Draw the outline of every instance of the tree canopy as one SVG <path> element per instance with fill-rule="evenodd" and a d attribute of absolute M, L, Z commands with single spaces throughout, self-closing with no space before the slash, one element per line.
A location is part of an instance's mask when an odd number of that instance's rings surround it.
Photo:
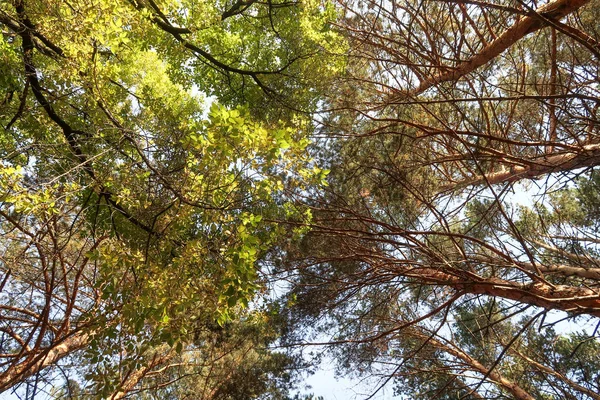
<path fill-rule="evenodd" d="M 342 375 L 371 378 L 368 398 L 389 385 L 400 398 L 599 399 L 600 253 L 599 247 L 600 155 L 600 3 L 596 0 L 509 1 L 505 0 L 298 1 L 114 0 L 82 1 L 0 0 L 0 236 L 0 390 L 65 399 L 113 398 L 290 399 L 312 362 L 296 349 L 325 345 Z"/>
<path fill-rule="evenodd" d="M 348 67 L 324 102 L 318 134 L 329 140 L 317 150 L 321 162 L 331 170 L 328 188 L 306 200 L 313 209 L 312 229 L 297 248 L 288 254 L 288 263 L 281 273 L 296 282 L 286 301 L 294 304 L 287 313 L 291 324 L 288 345 L 328 345 L 341 373 L 373 378 L 370 396 L 387 385 L 408 398 L 510 398 L 527 399 L 598 398 L 598 375 L 595 371 L 598 319 L 600 311 L 596 198 L 598 134 L 599 5 L 595 1 L 503 2 L 409 0 L 397 2 L 338 2 L 341 13 L 337 26 L 349 42 Z"/>
<path fill-rule="evenodd" d="M 339 45 L 326 25 L 332 11 L 315 3 L 256 3 L 149 1 L 52 2 L 32 1 L 1 2 L 2 48 L 1 166 L 2 304 L 0 391 L 25 383 L 33 394 L 58 376 L 63 358 L 76 367 L 66 372 L 69 381 L 82 387 L 82 393 L 104 398 L 122 398 L 149 387 L 141 381 L 162 371 L 174 381 L 193 373 L 206 379 L 204 398 L 225 398 L 217 393 L 237 375 L 230 363 L 243 370 L 244 357 L 260 357 L 265 365 L 239 396 L 250 399 L 277 386 L 266 382 L 294 361 L 269 353 L 265 347 L 274 331 L 269 329 L 269 311 L 260 307 L 247 308 L 265 281 L 257 262 L 278 241 L 293 235 L 273 221 L 280 219 L 304 220 L 304 211 L 291 203 L 287 194 L 323 180 L 323 173 L 313 165 L 307 152 L 308 114 L 314 109 L 315 93 L 339 67 L 339 62 L 316 63 L 318 55 Z M 249 326 L 228 329 L 234 337 L 221 347 L 215 333 L 232 321 Z M 260 333 L 258 340 L 234 332 L 250 329 Z M 296 110 L 280 106 L 294 103 Z M 169 380 L 159 379 L 156 388 Z M 271 358 L 279 367 L 268 366 Z"/>

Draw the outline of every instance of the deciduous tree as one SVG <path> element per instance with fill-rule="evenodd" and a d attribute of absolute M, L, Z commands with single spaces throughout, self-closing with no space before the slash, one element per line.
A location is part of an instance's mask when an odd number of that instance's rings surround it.
<path fill-rule="evenodd" d="M 314 2 L 219 2 L 134 0 L 96 2 L 17 0 L 0 4 L 0 91 L 1 153 L 0 176 L 1 291 L 0 392 L 26 382 L 36 394 L 44 382 L 58 377 L 63 360 L 72 366 L 85 365 L 89 373 L 75 381 L 98 396 L 120 398 L 145 386 L 142 380 L 182 356 L 171 353 L 209 350 L 194 345 L 195 325 L 225 323 L 252 312 L 243 311 L 263 287 L 258 259 L 287 232 L 272 219 L 302 218 L 302 211 L 287 207 L 286 193 L 321 181 L 305 150 L 310 126 L 304 114 L 314 109 L 315 94 L 340 64 L 333 58 L 324 63 L 325 51 L 340 45 L 327 25 L 333 9 Z M 264 347 L 252 350 L 274 359 Z M 295 109 L 283 108 L 281 104 L 294 104 Z"/>

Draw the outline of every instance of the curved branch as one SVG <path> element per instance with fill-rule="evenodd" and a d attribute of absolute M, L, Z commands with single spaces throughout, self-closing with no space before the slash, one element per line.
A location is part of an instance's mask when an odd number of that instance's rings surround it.
<path fill-rule="evenodd" d="M 528 161 L 523 159 L 523 162 L 529 165 L 514 165 L 509 169 L 503 169 L 499 171 L 489 173 L 479 177 L 452 183 L 439 188 L 438 194 L 442 194 L 453 191 L 463 189 L 467 187 L 483 185 L 493 185 L 505 183 L 512 183 L 524 179 L 534 179 L 551 173 L 569 171 L 580 168 L 589 167 L 600 165 L 600 144 L 583 145 L 580 150 L 574 151 L 566 151 L 540 157 Z"/>
<path fill-rule="evenodd" d="M 52 347 L 45 349 L 42 353 L 37 355 L 10 368 L 6 371 L 0 374 L 0 393 L 4 392 L 16 384 L 21 382 L 25 379 L 38 373 L 45 368 L 58 362 L 59 360 L 88 345 L 90 337 L 88 333 L 78 332 L 56 343 Z"/>
<path fill-rule="evenodd" d="M 546 20 L 557 21 L 587 4 L 591 0 L 556 0 L 541 7 L 534 12 L 519 20 L 479 52 L 450 70 L 450 71 L 435 75 L 422 81 L 415 89 L 394 96 L 388 103 L 391 103 L 400 98 L 407 96 L 415 96 L 440 83 L 454 81 L 474 71 L 478 68 L 484 65 L 502 53 L 518 41 L 527 35 L 536 31 L 548 25 Z M 540 14 L 544 19 L 539 18 Z"/>

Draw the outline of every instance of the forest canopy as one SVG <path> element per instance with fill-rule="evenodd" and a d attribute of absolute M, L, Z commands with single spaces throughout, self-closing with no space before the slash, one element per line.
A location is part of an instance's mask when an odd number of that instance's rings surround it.
<path fill-rule="evenodd" d="M 600 2 L 596 0 L 523 1 L 519 0 L 284 1 L 128 0 L 0 0 L 0 391 L 25 398 L 84 399 L 311 399 L 303 382 L 321 360 L 305 356 L 316 347 L 335 363 L 338 374 L 365 381 L 365 399 L 391 388 L 400 399 L 600 399 L 600 171 Z"/>

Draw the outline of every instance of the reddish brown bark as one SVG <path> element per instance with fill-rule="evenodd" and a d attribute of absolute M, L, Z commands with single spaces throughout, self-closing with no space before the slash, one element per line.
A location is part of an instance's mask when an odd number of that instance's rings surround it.
<path fill-rule="evenodd" d="M 71 336 L 66 338 L 55 345 L 45 350 L 39 354 L 33 354 L 20 363 L 10 367 L 0 375 L 0 393 L 25 380 L 25 379 L 38 373 L 44 369 L 55 364 L 61 359 L 86 346 L 89 340 L 89 335 L 81 332 L 77 332 Z"/>
<path fill-rule="evenodd" d="M 129 373 L 123 380 L 117 391 L 112 394 L 109 398 L 111 400 L 119 400 L 125 398 L 138 384 L 141 380 L 157 366 L 165 362 L 171 358 L 174 355 L 170 352 L 162 355 L 155 354 L 153 358 L 143 367 Z"/>
<path fill-rule="evenodd" d="M 586 145 L 575 151 L 562 152 L 537 158 L 527 162 L 528 165 L 514 165 L 509 169 L 505 169 L 495 172 L 489 173 L 477 178 L 456 182 L 442 187 L 438 193 L 442 193 L 467 187 L 486 184 L 491 185 L 514 182 L 524 179 L 533 179 L 550 173 L 567 171 L 579 168 L 595 166 L 600 164 L 600 144 Z"/>
<path fill-rule="evenodd" d="M 552 285 L 542 282 L 523 284 L 495 277 L 485 278 L 478 276 L 472 276 L 468 279 L 433 268 L 416 268 L 410 267 L 404 268 L 394 265 L 398 275 L 413 278 L 424 284 L 434 284 L 447 286 L 466 294 L 482 294 L 506 299 L 547 309 L 554 309 L 569 312 L 579 312 L 600 317 L 600 290 L 581 287 L 576 287 L 564 285 Z"/>
<path fill-rule="evenodd" d="M 417 337 L 421 340 L 423 340 L 434 347 L 461 360 L 473 370 L 478 372 L 487 377 L 492 381 L 511 393 L 516 399 L 523 400 L 536 400 L 532 396 L 523 389 L 516 383 L 506 378 L 497 371 L 486 367 L 477 360 L 458 348 L 445 344 L 439 340 L 413 328 L 407 331 L 402 332 Z"/>
<path fill-rule="evenodd" d="M 575 11 L 590 1 L 588 0 L 556 0 L 541 7 L 529 15 L 519 20 L 490 43 L 479 52 L 449 71 L 431 77 L 422 81 L 418 87 L 408 93 L 411 95 L 417 95 L 425 91 L 435 85 L 443 82 L 454 81 L 472 72 L 492 60 L 525 36 L 538 30 L 548 25 L 548 21 L 557 21 Z"/>
<path fill-rule="evenodd" d="M 520 352 L 512 348 L 508 350 L 514 354 L 526 361 L 529 364 L 544 373 L 554 377 L 565 383 L 571 387 L 595 400 L 600 400 L 600 395 L 588 389 L 574 381 L 565 376 L 557 371 L 542 364 L 536 361 Z"/>

